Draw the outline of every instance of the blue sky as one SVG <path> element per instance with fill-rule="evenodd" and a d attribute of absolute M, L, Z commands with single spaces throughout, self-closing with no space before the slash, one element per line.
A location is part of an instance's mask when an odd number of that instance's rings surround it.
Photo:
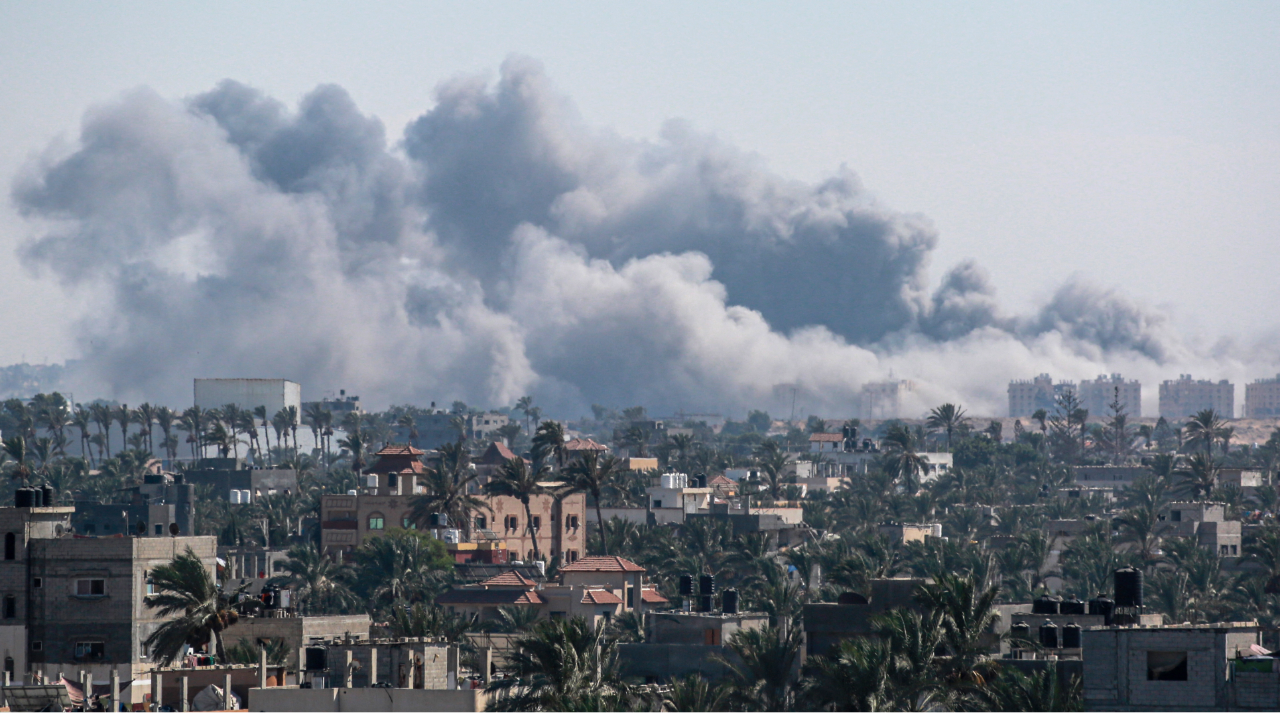
<path fill-rule="evenodd" d="M 435 85 L 464 73 L 494 77 L 501 62 L 513 52 L 534 57 L 590 124 L 633 138 L 654 137 L 667 119 L 679 118 L 761 156 L 775 172 L 813 182 L 847 164 L 886 206 L 930 217 L 941 233 L 934 275 L 971 256 L 988 269 L 1005 305 L 1016 311 L 1043 301 L 1063 280 L 1080 273 L 1165 310 L 1191 336 L 1211 342 L 1226 333 L 1244 339 L 1277 334 L 1270 308 L 1280 301 L 1280 203 L 1280 4 L 1259 3 L 613 3 L 348 3 L 0 2 L 0 173 L 7 185 L 22 164 L 54 142 L 72 143 L 85 108 L 143 84 L 175 99 L 204 91 L 230 77 L 291 103 L 321 82 L 343 85 L 364 111 L 382 118 L 392 138 L 432 104 Z M 9 324 L 30 331 L 22 342 L 0 343 L 0 363 L 77 355 L 68 318 L 76 300 L 59 287 L 16 266 L 13 249 L 32 232 L 7 201 L 0 208 L 0 303 L 18 316 Z"/>

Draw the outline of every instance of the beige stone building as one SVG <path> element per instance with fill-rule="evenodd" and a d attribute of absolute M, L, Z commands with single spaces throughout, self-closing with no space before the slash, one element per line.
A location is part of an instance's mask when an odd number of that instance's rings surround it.
<path fill-rule="evenodd" d="M 1221 417 L 1229 419 L 1234 417 L 1234 385 L 1225 380 L 1215 382 L 1208 380 L 1193 380 L 1190 375 L 1182 375 L 1176 380 L 1165 380 L 1159 387 L 1159 414 L 1171 422 L 1177 422 L 1189 417 L 1202 410 L 1212 409 Z"/>
<path fill-rule="evenodd" d="M 1280 373 L 1274 378 L 1265 378 L 1256 380 L 1252 383 L 1247 384 L 1245 390 L 1245 418 L 1263 419 L 1280 417 Z"/>
<path fill-rule="evenodd" d="M 1120 404 L 1124 406 L 1124 412 L 1131 418 L 1142 416 L 1141 383 L 1136 380 L 1125 380 L 1121 374 L 1114 373 L 1109 376 L 1100 375 L 1094 380 L 1083 380 L 1079 387 L 1079 398 L 1081 406 L 1087 409 L 1091 418 L 1102 418 L 1112 415 L 1111 405 L 1118 397 Z"/>

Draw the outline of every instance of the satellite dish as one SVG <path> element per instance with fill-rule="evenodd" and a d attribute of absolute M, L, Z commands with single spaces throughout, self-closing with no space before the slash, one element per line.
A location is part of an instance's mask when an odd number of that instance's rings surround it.
<path fill-rule="evenodd" d="M 168 529 L 170 534 L 175 537 L 179 535 L 179 525 L 175 522 L 169 524 Z"/>

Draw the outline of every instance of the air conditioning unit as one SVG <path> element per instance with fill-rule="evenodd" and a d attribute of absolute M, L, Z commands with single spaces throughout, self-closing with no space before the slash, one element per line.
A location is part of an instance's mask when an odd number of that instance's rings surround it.
<path fill-rule="evenodd" d="M 366 476 L 366 486 L 370 488 L 377 488 L 379 483 L 377 475 L 370 474 Z"/>

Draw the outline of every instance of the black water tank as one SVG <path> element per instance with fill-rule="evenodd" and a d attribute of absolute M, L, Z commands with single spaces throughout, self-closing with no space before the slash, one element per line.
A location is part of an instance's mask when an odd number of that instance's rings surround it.
<path fill-rule="evenodd" d="M 32 507 L 34 498 L 32 489 L 26 486 L 18 487 L 15 493 L 14 506 L 19 508 L 28 507 Z"/>
<path fill-rule="evenodd" d="M 1020 622 L 1012 625 L 1010 631 L 1011 637 L 1024 640 L 1030 640 L 1030 626 L 1024 622 Z"/>
<path fill-rule="evenodd" d="M 714 576 L 710 575 L 701 575 L 699 578 L 699 594 L 705 596 L 715 595 L 715 583 Z"/>
<path fill-rule="evenodd" d="M 707 488 L 707 478 L 705 474 L 699 473 L 694 476 L 694 488 Z"/>
<path fill-rule="evenodd" d="M 31 507 L 44 507 L 44 491 L 42 487 L 38 486 L 32 486 L 31 489 L 32 494 Z"/>
<path fill-rule="evenodd" d="M 305 651 L 305 672 L 321 672 L 327 670 L 326 649 L 322 647 L 307 647 Z"/>
<path fill-rule="evenodd" d="M 1115 607 L 1143 607 L 1143 578 L 1141 570 L 1133 568 L 1122 568 L 1115 571 L 1114 577 L 1115 591 Z"/>
<path fill-rule="evenodd" d="M 1110 617 L 1114 613 L 1115 602 L 1104 595 L 1099 595 L 1098 597 L 1089 601 L 1089 610 L 1088 614 L 1096 616 Z"/>
<path fill-rule="evenodd" d="M 714 595 L 703 595 L 700 599 L 700 612 L 707 613 L 713 612 L 714 608 Z"/>
<path fill-rule="evenodd" d="M 679 594 L 683 596 L 690 596 L 694 594 L 694 579 L 692 575 L 682 575 L 679 579 Z"/>
<path fill-rule="evenodd" d="M 1060 610 L 1060 603 L 1055 599 L 1047 595 L 1043 595 L 1033 601 L 1032 613 L 1037 614 L 1058 614 Z"/>
<path fill-rule="evenodd" d="M 726 614 L 736 614 L 738 610 L 739 595 L 735 588 L 725 589 L 722 595 L 722 612 Z"/>
<path fill-rule="evenodd" d="M 185 475 L 182 473 L 173 473 L 174 484 L 185 484 Z"/>
<path fill-rule="evenodd" d="M 1081 615 L 1085 614 L 1086 604 L 1083 600 L 1072 598 L 1060 602 L 1059 607 L 1060 614 L 1067 615 Z"/>
<path fill-rule="evenodd" d="M 42 486 L 43 496 L 43 507 L 54 507 L 56 499 L 55 495 L 56 495 L 54 488 L 47 482 Z"/>
<path fill-rule="evenodd" d="M 1080 626 L 1073 623 L 1063 626 L 1061 635 L 1063 648 L 1081 648 L 1082 644 L 1082 630 Z"/>
<path fill-rule="evenodd" d="M 1051 620 L 1042 625 L 1039 629 L 1040 644 L 1046 648 L 1059 648 L 1059 628 Z"/>

